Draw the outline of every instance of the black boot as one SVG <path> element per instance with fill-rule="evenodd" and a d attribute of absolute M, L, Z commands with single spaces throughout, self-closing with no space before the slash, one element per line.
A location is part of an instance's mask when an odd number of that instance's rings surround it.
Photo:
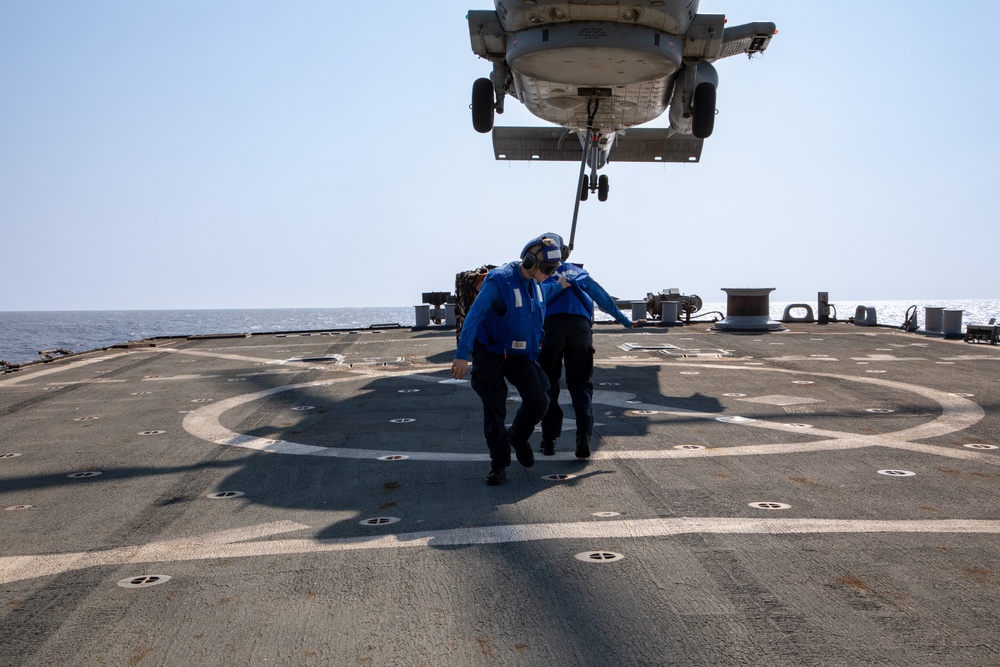
<path fill-rule="evenodd" d="M 579 432 L 577 434 L 575 457 L 582 459 L 590 458 L 591 450 L 591 433 Z"/>
<path fill-rule="evenodd" d="M 533 466 L 534 462 L 534 454 L 528 441 L 518 441 L 513 437 L 512 430 L 510 426 L 508 433 L 511 445 L 515 451 L 516 457 L 519 463 L 526 468 Z"/>
<path fill-rule="evenodd" d="M 540 453 L 546 456 L 553 456 L 555 452 L 555 439 L 547 438 L 543 438 L 540 445 Z"/>
<path fill-rule="evenodd" d="M 492 486 L 496 486 L 504 484 L 506 480 L 506 476 L 505 467 L 492 467 L 486 477 L 486 484 Z"/>

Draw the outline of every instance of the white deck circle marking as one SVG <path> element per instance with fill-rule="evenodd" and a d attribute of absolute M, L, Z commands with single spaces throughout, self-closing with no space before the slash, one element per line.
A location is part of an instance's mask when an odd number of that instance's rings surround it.
<path fill-rule="evenodd" d="M 899 431 L 873 435 L 866 435 L 814 428 L 809 431 L 811 437 L 826 436 L 826 440 L 797 443 L 743 445 L 694 451 L 645 449 L 641 450 L 594 451 L 589 460 L 642 459 L 665 459 L 698 456 L 737 456 L 844 450 L 878 446 L 1000 465 L 1000 461 L 988 454 L 915 442 L 964 430 L 982 420 L 986 414 L 981 406 L 965 398 L 926 387 L 887 379 L 816 372 L 812 376 L 873 385 L 919 395 L 938 403 L 942 409 L 941 414 L 927 422 Z M 322 447 L 280 440 L 275 441 L 234 432 L 222 426 L 221 416 L 233 408 L 280 393 L 311 387 L 372 380 L 372 373 L 363 371 L 349 377 L 275 387 L 214 402 L 184 416 L 183 425 L 187 433 L 215 444 L 276 453 L 351 458 L 378 458 L 391 455 L 400 455 L 398 451 Z M 648 410 L 647 414 L 682 415 L 686 418 L 722 421 L 747 427 L 782 430 L 787 428 L 784 424 L 733 416 L 732 417 L 663 405 L 639 403 L 637 408 Z M 489 453 L 438 452 L 412 452 L 406 457 L 421 461 L 489 462 Z M 635 395 L 623 391 L 595 390 L 594 404 L 628 409 Z M 804 374 L 800 371 L 764 367 L 751 369 L 702 363 L 700 367 L 723 371 Z M 426 371 L 408 370 L 379 372 L 378 377 L 408 377 L 427 382 L 441 383 L 440 378 L 424 375 Z M 663 366 L 690 366 L 690 364 L 667 362 Z"/>
<path fill-rule="evenodd" d="M 916 475 L 916 473 L 911 471 L 891 469 L 886 469 L 884 470 L 879 470 L 878 473 L 879 474 L 887 476 L 900 477 L 907 477 Z"/>
<path fill-rule="evenodd" d="M 165 583 L 172 578 L 167 575 L 142 575 L 135 577 L 131 577 L 124 579 L 118 581 L 118 586 L 126 588 L 142 588 L 161 584 Z"/>
<path fill-rule="evenodd" d="M 576 559 L 584 562 L 601 563 L 613 562 L 624 558 L 623 554 L 615 552 L 605 551 L 593 551 L 591 552 L 585 552 L 574 555 Z"/>
<path fill-rule="evenodd" d="M 361 525 L 370 526 L 379 526 L 393 524 L 401 521 L 401 518 L 385 516 L 387 517 L 376 517 L 365 519 L 359 522 Z"/>
<path fill-rule="evenodd" d="M 791 508 L 791 505 L 777 502 L 764 501 L 762 502 L 755 502 L 749 503 L 750 507 L 757 509 L 774 510 L 787 509 Z"/>

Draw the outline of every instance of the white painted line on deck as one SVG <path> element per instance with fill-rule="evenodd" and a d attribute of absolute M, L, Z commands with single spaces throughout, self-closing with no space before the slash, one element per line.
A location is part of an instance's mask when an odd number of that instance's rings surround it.
<path fill-rule="evenodd" d="M 4 584 L 98 566 L 177 562 L 215 559 L 383 549 L 452 547 L 550 540 L 600 540 L 659 537 L 693 534 L 747 535 L 844 534 L 876 533 L 889 534 L 933 533 L 940 534 L 1000 534 L 1000 520 L 867 520 L 784 518 L 670 518 L 488 526 L 336 539 L 303 539 L 281 540 L 260 539 L 283 533 L 309 529 L 307 525 L 288 520 L 136 546 L 85 552 L 0 558 L 0 584 Z"/>

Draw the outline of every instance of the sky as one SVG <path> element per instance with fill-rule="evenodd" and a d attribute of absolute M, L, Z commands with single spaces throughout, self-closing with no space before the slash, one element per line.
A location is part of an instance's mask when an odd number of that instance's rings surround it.
<path fill-rule="evenodd" d="M 456 272 L 517 259 L 524 242 L 547 230 L 569 236 L 579 164 L 495 161 L 489 136 L 473 131 L 469 106 L 472 82 L 492 68 L 471 51 L 466 11 L 492 8 L 489 0 L 361 3 L 241 0 L 33 0 L 0 2 L 0 311 L 401 306 L 420 303 L 422 291 L 453 291 Z M 949 11 L 946 3 L 923 0 L 702 0 L 701 13 L 726 13 L 729 25 L 771 19 L 780 31 L 761 58 L 735 56 L 715 63 L 720 75 L 715 128 L 697 164 L 609 164 L 610 199 L 581 203 L 574 255 L 612 295 L 631 300 L 669 287 L 718 303 L 727 287 L 773 287 L 772 301 L 815 301 L 818 290 L 837 300 L 1000 298 L 995 272 L 1000 241 L 995 200 L 1000 163 L 1000 83 L 990 31 L 1000 23 L 1000 2 L 973 0 Z M 545 125 L 510 98 L 498 125 Z M 647 127 L 667 127 L 665 115 Z"/>

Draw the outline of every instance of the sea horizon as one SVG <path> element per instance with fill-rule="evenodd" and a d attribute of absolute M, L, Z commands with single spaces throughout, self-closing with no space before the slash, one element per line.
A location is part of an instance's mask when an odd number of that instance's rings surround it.
<path fill-rule="evenodd" d="M 0 311 L 0 360 L 12 364 L 26 364 L 40 359 L 39 352 L 60 349 L 78 353 L 135 341 L 156 338 L 239 333 L 256 334 L 344 329 L 361 329 L 379 325 L 413 326 L 416 322 L 414 305 L 389 307 L 170 309 L 143 309 Z M 853 317 L 858 306 L 875 307 L 879 324 L 894 326 L 902 324 L 909 309 L 916 307 L 919 321 L 923 325 L 924 308 L 932 306 L 963 310 L 963 324 L 987 322 L 991 317 L 1000 317 L 1000 299 L 872 300 L 831 299 L 836 320 L 845 321 Z M 709 324 L 712 318 L 721 319 L 726 311 L 726 301 L 705 302 L 692 321 Z M 780 320 L 787 305 L 801 303 L 816 309 L 816 302 L 772 301 L 769 305 L 770 318 Z M 598 311 L 596 319 L 601 322 L 612 318 Z M 627 316 L 633 315 L 627 308 L 622 308 Z"/>

